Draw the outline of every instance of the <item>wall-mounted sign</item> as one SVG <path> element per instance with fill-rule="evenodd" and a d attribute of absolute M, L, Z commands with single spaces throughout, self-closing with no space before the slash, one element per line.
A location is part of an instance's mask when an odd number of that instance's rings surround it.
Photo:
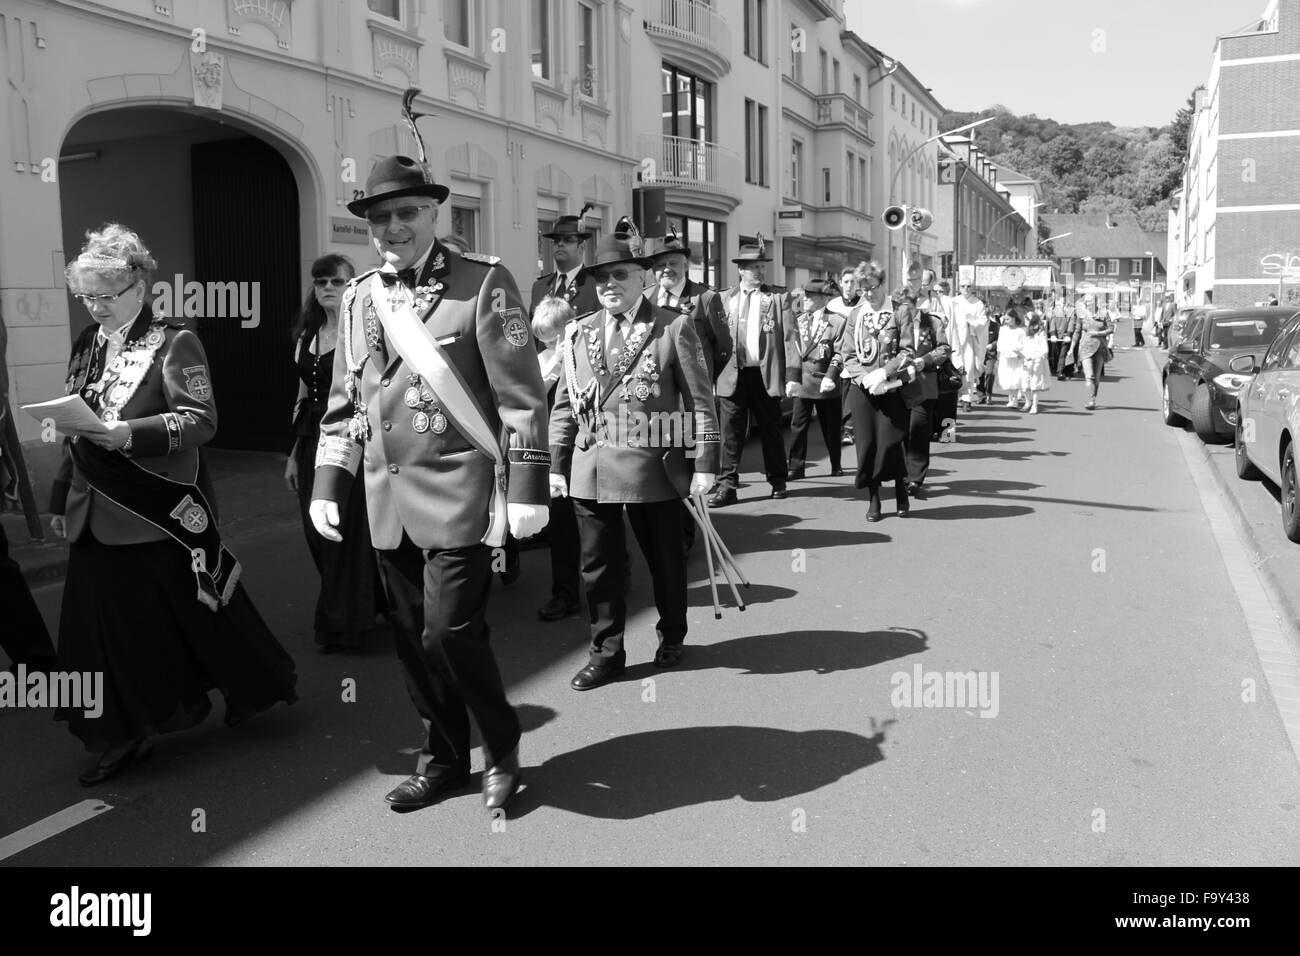
<path fill-rule="evenodd" d="M 331 216 L 330 220 L 331 228 L 331 241 L 339 243 L 346 243 L 366 245 L 371 241 L 368 227 L 364 221 L 353 219 Z"/>
<path fill-rule="evenodd" d="M 803 235 L 803 216 L 804 212 L 802 206 L 783 206 L 778 211 L 775 232 L 777 236 L 793 236 L 797 237 Z"/>
<path fill-rule="evenodd" d="M 959 265 L 959 285 L 975 284 L 975 266 L 972 264 Z"/>

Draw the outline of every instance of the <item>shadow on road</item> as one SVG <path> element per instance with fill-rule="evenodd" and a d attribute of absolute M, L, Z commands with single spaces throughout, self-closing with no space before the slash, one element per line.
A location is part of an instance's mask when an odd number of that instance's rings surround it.
<path fill-rule="evenodd" d="M 675 670 L 681 671 L 729 668 L 747 675 L 780 675 L 808 672 L 822 675 L 866 668 L 909 655 L 926 651 L 929 640 L 923 631 L 900 628 L 859 633 L 836 630 L 803 630 L 750 636 L 707 645 L 692 646 Z M 635 675 L 636 679 L 656 672 L 651 665 L 645 665 L 646 675 Z M 633 669 L 629 669 L 626 679 L 633 680 Z"/>
<path fill-rule="evenodd" d="M 850 546 L 890 542 L 890 536 L 869 532 L 838 530 L 797 529 L 793 527 L 804 519 L 794 515 L 777 513 L 765 514 L 721 513 L 714 511 L 710 513 L 715 527 L 738 559 L 743 561 L 743 555 L 758 552 Z M 823 491 L 809 490 L 809 494 L 827 494 Z"/>
<path fill-rule="evenodd" d="M 740 798 L 752 802 L 772 802 L 815 791 L 884 759 L 881 749 L 890 720 L 878 723 L 871 718 L 871 737 L 840 730 L 789 731 L 755 726 L 709 726 L 661 730 L 622 736 L 552 757 L 540 766 L 524 769 L 526 787 L 511 809 L 511 818 L 519 818 L 544 805 L 591 817 L 626 820 L 697 805 Z"/>
<path fill-rule="evenodd" d="M 798 594 L 797 590 L 753 582 L 749 588 L 743 588 L 737 580 L 736 585 L 746 606 L 759 605 L 792 598 Z M 687 600 L 687 607 L 712 607 L 711 589 L 707 582 L 688 589 Z M 718 597 L 725 613 L 729 609 L 735 609 L 732 593 L 721 570 L 717 570 L 715 576 L 718 583 Z"/>
<path fill-rule="evenodd" d="M 967 497 L 985 497 L 1007 500 L 1074 505 L 1117 510 L 1144 512 L 1154 512 L 1162 509 L 1152 507 L 1077 499 L 1068 499 L 1020 493 L 1043 487 L 1035 483 L 997 479 L 968 479 L 945 482 L 936 482 L 937 486 L 943 488 L 942 499 L 950 496 Z M 925 513 L 919 510 L 914 513 L 920 517 Z"/>

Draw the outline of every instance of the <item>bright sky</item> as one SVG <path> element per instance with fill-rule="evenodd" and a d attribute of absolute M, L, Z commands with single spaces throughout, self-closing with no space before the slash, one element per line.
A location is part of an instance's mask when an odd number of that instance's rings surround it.
<path fill-rule="evenodd" d="M 1194 86 L 1206 82 L 1216 37 L 1243 28 L 1264 11 L 1266 0 L 922 0 L 844 0 L 848 27 L 882 51 L 903 61 L 948 110 L 976 111 L 1000 102 L 1018 115 L 1032 114 L 1066 123 L 1108 121 L 1118 126 L 1162 126 L 1173 118 Z"/>

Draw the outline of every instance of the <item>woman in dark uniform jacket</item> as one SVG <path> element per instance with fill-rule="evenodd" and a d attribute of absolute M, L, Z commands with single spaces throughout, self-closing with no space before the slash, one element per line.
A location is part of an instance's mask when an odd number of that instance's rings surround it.
<path fill-rule="evenodd" d="M 909 512 L 904 444 L 910 417 L 899 392 L 905 368 L 910 368 L 910 354 L 899 350 L 898 326 L 891 311 L 885 308 L 883 288 L 877 285 L 848 316 L 836 346 L 837 356 L 849 381 L 845 400 L 852 417 L 857 462 L 856 488 L 868 488 L 870 500 L 866 520 L 873 523 L 881 518 L 880 487 L 884 481 L 894 481 L 898 515 L 905 518 Z"/>
<path fill-rule="evenodd" d="M 148 737 L 195 726 L 210 712 L 209 689 L 220 688 L 226 703 L 225 722 L 233 725 L 279 701 L 296 701 L 294 663 L 272 636 L 239 583 L 239 562 L 221 545 L 211 485 L 198 450 L 216 432 L 217 416 L 207 358 L 196 335 L 153 314 L 144 297 L 155 262 L 137 235 L 117 223 L 89 233 L 85 249 L 65 270 L 70 290 L 86 304 L 96 322 L 77 337 L 69 367 L 67 394 L 79 394 L 104 424 L 103 430 L 79 430 L 65 445 L 51 505 L 53 532 L 71 542 L 61 615 L 57 670 L 104 674 L 99 716 L 89 718 L 82 709 L 60 707 L 55 716 L 102 759 L 80 776 L 83 786 L 102 782 L 149 753 Z"/>
<path fill-rule="evenodd" d="M 285 481 L 298 496 L 306 541 L 322 580 L 314 616 L 315 641 L 323 652 L 360 648 L 373 628 L 376 614 L 388 610 L 370 537 L 363 482 L 356 482 L 341 516 L 343 541 L 331 542 L 316 533 L 309 516 L 313 472 L 321 423 L 330 391 L 339 308 L 344 288 L 355 271 L 349 259 L 333 253 L 316 260 L 311 267 L 313 283 L 294 331 L 294 361 L 300 384 L 293 417 L 294 443 L 286 465 Z"/>

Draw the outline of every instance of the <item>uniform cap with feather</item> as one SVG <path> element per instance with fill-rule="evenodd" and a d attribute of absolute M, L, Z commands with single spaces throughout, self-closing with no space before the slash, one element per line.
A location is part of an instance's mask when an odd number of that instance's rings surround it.
<path fill-rule="evenodd" d="M 591 233 L 582 228 L 587 211 L 595 208 L 592 203 L 586 203 L 577 216 L 562 216 L 556 219 L 551 231 L 541 234 L 546 238 L 554 240 L 565 237 L 576 237 L 583 241 L 590 237 Z"/>
<path fill-rule="evenodd" d="M 623 217 L 616 225 L 613 234 L 601 240 L 596 247 L 594 266 L 611 265 L 621 263 L 630 263 L 648 269 L 653 261 L 645 253 L 645 243 L 636 227 L 627 217 Z"/>
<path fill-rule="evenodd" d="M 383 157 L 375 164 L 366 181 L 365 195 L 347 204 L 348 211 L 359 217 L 364 217 L 366 210 L 379 200 L 408 196 L 427 196 L 443 203 L 449 196 L 449 187 L 436 183 L 428 161 L 423 140 L 415 120 L 424 115 L 412 112 L 412 104 L 419 90 L 410 87 L 403 96 L 402 114 L 414 136 L 419 156 L 418 160 L 402 155 Z"/>

